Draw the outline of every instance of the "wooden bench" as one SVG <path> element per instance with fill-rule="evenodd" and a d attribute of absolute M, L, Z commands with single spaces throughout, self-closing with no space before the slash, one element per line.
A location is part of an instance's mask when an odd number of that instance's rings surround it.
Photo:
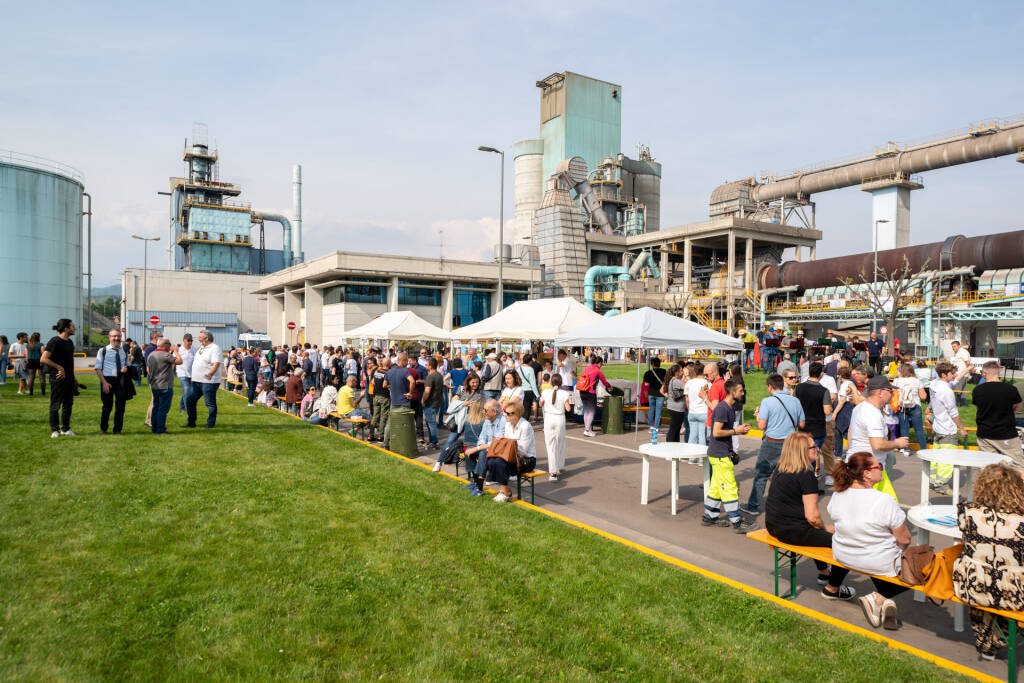
<path fill-rule="evenodd" d="M 527 473 L 521 474 L 516 477 L 516 484 L 517 498 L 522 500 L 522 484 L 524 479 L 530 483 L 531 504 L 535 504 L 535 478 L 547 474 L 547 472 L 542 470 L 535 469 Z M 456 477 L 459 478 L 459 465 L 466 457 L 464 450 L 459 455 L 455 462 Z M 467 479 L 470 479 L 468 475 L 469 471 L 467 467 Z"/>
<path fill-rule="evenodd" d="M 225 384 L 230 385 L 235 388 L 230 390 L 236 393 L 240 393 L 245 386 L 243 382 L 239 381 L 233 381 L 226 378 L 224 380 Z"/>
<path fill-rule="evenodd" d="M 796 597 L 796 565 L 801 556 L 847 569 L 854 572 L 923 593 L 923 586 L 908 584 L 895 577 L 875 576 L 847 567 L 835 559 L 831 548 L 791 545 L 774 538 L 767 530 L 761 529 L 745 534 L 749 538 L 772 547 L 774 559 L 774 594 L 784 599 L 792 599 Z M 955 597 L 950 601 L 986 611 L 1006 619 L 1009 627 L 1005 633 L 997 621 L 995 626 L 1007 642 L 1008 648 L 1008 665 L 1007 682 L 1016 683 L 1017 677 L 1017 650 L 1018 622 L 1024 622 L 1024 612 L 1016 612 L 968 605 Z M 785 570 L 788 563 L 790 587 L 786 593 L 780 595 L 780 573 Z"/>
<path fill-rule="evenodd" d="M 346 418 L 336 411 L 329 413 L 329 416 L 339 420 L 339 422 L 347 422 L 350 426 L 350 435 L 355 438 L 359 438 L 365 440 L 366 436 L 365 431 L 371 420 L 359 417 Z M 357 437 L 357 431 L 362 435 Z"/>

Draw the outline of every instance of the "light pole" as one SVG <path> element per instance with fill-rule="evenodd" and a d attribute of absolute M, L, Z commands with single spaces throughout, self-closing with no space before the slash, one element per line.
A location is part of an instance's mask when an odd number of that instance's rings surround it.
<path fill-rule="evenodd" d="M 479 146 L 477 150 L 481 151 L 499 154 L 501 167 L 500 172 L 499 218 L 499 242 L 498 265 L 498 300 L 497 311 L 503 310 L 503 271 L 502 267 L 504 259 L 503 218 L 504 178 L 504 152 L 495 148 L 486 146 Z"/>
<path fill-rule="evenodd" d="M 889 219 L 878 219 L 874 221 L 873 260 L 873 275 L 872 280 L 873 284 L 877 284 L 878 256 L 878 225 L 881 223 L 889 223 Z M 876 332 L 876 316 L 873 315 L 871 332 Z"/>
<path fill-rule="evenodd" d="M 160 240 L 159 236 L 150 238 L 146 238 L 132 233 L 131 238 L 140 240 L 144 242 L 144 286 L 143 309 L 142 325 L 143 331 L 143 339 L 145 342 L 145 335 L 148 313 L 148 302 L 147 298 L 148 292 L 148 241 L 156 242 Z"/>

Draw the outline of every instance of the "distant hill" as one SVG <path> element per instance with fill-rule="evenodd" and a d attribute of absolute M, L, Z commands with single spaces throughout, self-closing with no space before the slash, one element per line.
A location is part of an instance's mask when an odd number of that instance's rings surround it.
<path fill-rule="evenodd" d="M 100 288 L 93 288 L 92 295 L 94 299 L 99 298 L 103 298 L 109 296 L 114 296 L 121 297 L 121 284 L 116 284 Z M 88 293 L 86 289 L 83 289 L 82 293 L 83 297 L 87 297 Z"/>

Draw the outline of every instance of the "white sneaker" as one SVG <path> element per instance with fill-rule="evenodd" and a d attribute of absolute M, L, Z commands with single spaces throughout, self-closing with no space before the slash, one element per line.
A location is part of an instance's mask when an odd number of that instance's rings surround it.
<path fill-rule="evenodd" d="M 432 469 L 432 472 L 439 472 L 441 468 L 441 463 L 436 461 Z"/>
<path fill-rule="evenodd" d="M 583 436 L 588 437 L 594 437 L 597 435 L 592 431 L 584 430 L 583 432 Z"/>
<path fill-rule="evenodd" d="M 507 495 L 501 492 L 499 492 L 493 499 L 494 503 L 495 502 L 501 503 L 510 501 L 510 496 Z"/>
<path fill-rule="evenodd" d="M 899 629 L 898 608 L 892 599 L 886 599 L 881 607 L 881 623 L 884 628 L 890 630 L 895 630 Z"/>
<path fill-rule="evenodd" d="M 68 431 L 63 431 L 61 434 L 64 436 L 68 436 L 73 437 L 77 435 L 72 431 L 70 430 L 66 430 Z"/>
<path fill-rule="evenodd" d="M 58 431 L 53 431 L 51 434 L 51 438 L 55 439 L 56 438 L 57 438 L 62 434 Z"/>
<path fill-rule="evenodd" d="M 250 403 L 247 404 L 247 407 L 255 407 L 255 404 L 250 402 Z"/>

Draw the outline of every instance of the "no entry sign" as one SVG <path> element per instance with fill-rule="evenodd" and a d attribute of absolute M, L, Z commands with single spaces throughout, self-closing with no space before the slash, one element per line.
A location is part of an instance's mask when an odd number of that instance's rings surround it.
<path fill-rule="evenodd" d="M 879 333 L 885 336 L 888 332 L 888 330 L 886 326 L 881 326 L 879 329 Z"/>
<path fill-rule="evenodd" d="M 290 330 L 294 330 L 296 327 L 296 323 L 292 322 L 290 322 L 287 324 L 287 328 Z"/>
<path fill-rule="evenodd" d="M 154 326 L 158 325 L 160 321 L 160 320 L 159 316 L 155 315 L 151 315 L 149 319 L 149 323 Z"/>

